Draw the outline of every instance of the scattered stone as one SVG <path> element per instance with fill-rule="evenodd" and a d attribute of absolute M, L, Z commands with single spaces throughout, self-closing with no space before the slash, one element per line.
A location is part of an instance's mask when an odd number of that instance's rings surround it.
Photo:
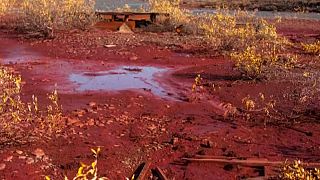
<path fill-rule="evenodd" d="M 112 106 L 107 108 L 110 110 L 114 110 L 116 108 Z"/>
<path fill-rule="evenodd" d="M 71 118 L 67 118 L 67 123 L 66 123 L 68 126 L 76 124 L 82 121 L 78 120 L 80 119 Z"/>
<path fill-rule="evenodd" d="M 102 123 L 99 123 L 98 125 L 99 127 L 103 127 L 106 126 Z"/>
<path fill-rule="evenodd" d="M 157 130 L 156 129 L 157 127 L 153 124 L 151 125 L 147 128 L 151 131 Z"/>
<path fill-rule="evenodd" d="M 3 160 L 6 162 L 11 162 L 13 158 L 13 156 L 9 156 Z"/>
<path fill-rule="evenodd" d="M 135 61 L 138 60 L 138 57 L 136 56 L 132 56 L 128 59 L 131 61 Z"/>
<path fill-rule="evenodd" d="M 34 159 L 29 157 L 28 159 L 27 157 L 26 164 L 31 164 L 35 163 L 35 160 Z"/>
<path fill-rule="evenodd" d="M 86 112 L 85 110 L 81 110 L 77 112 L 76 111 L 76 115 L 79 117 L 83 117 Z"/>
<path fill-rule="evenodd" d="M 97 107 L 97 103 L 95 102 L 90 102 L 89 105 L 91 108 Z"/>
<path fill-rule="evenodd" d="M 23 151 L 19 150 L 16 150 L 16 153 L 20 155 L 23 154 Z"/>
<path fill-rule="evenodd" d="M 6 168 L 6 164 L 2 163 L 0 163 L 0 171 L 4 170 Z"/>
<path fill-rule="evenodd" d="M 200 143 L 201 147 L 208 148 L 212 148 L 214 145 L 215 144 L 211 141 L 207 139 L 203 139 L 205 140 L 202 140 L 201 145 Z"/>
<path fill-rule="evenodd" d="M 118 32 L 123 33 L 133 33 L 133 32 L 130 28 L 126 23 L 123 23 L 119 28 Z"/>
<path fill-rule="evenodd" d="M 36 156 L 37 159 L 39 159 L 43 157 L 44 155 L 45 157 L 45 154 L 43 150 L 39 148 L 36 149 L 36 150 L 31 153 Z"/>
<path fill-rule="evenodd" d="M 116 47 L 116 45 L 110 44 L 106 45 L 103 46 L 106 48 L 111 48 Z"/>
<path fill-rule="evenodd" d="M 88 120 L 87 124 L 88 126 L 92 126 L 96 124 L 95 123 L 94 119 L 89 119 L 91 120 Z"/>
<path fill-rule="evenodd" d="M 174 137 L 172 138 L 170 143 L 173 145 L 176 145 L 178 143 L 179 139 L 178 137 Z"/>
<path fill-rule="evenodd" d="M 22 159 L 26 159 L 28 157 L 24 156 L 20 156 L 17 158 Z"/>
<path fill-rule="evenodd" d="M 108 120 L 107 123 L 108 125 L 114 122 L 112 121 L 114 120 Z"/>
<path fill-rule="evenodd" d="M 75 123 L 74 125 L 80 128 L 81 128 L 85 125 L 83 123 L 79 121 L 80 122 Z"/>

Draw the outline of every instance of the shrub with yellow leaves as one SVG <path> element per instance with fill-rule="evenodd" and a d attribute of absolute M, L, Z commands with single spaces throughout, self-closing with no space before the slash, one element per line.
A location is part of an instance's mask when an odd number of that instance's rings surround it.
<path fill-rule="evenodd" d="M 98 157 L 101 150 L 101 148 L 99 147 L 95 150 L 96 149 L 91 149 L 92 152 L 95 159 L 90 165 L 84 164 L 85 163 L 80 163 L 80 166 L 76 175 L 74 178 L 71 179 L 75 180 L 108 180 L 108 178 L 104 177 L 99 177 L 98 174 L 98 166 L 97 168 L 98 162 Z M 48 176 L 45 176 L 46 180 L 50 180 L 52 179 Z M 67 180 L 70 178 L 66 177 L 65 176 L 65 180 Z"/>
<path fill-rule="evenodd" d="M 38 106 L 38 101 L 36 97 L 32 95 L 32 102 L 23 102 L 21 98 L 22 80 L 21 76 L 18 74 L 13 72 L 13 70 L 8 68 L 0 67 L 0 135 L 1 133 L 0 141 L 0 145 L 3 145 L 24 143 L 32 140 L 32 139 L 50 136 L 55 134 L 59 132 L 63 128 L 61 108 L 58 101 L 58 95 L 55 90 L 49 97 L 51 104 L 49 104 L 46 110 L 40 110 Z"/>
<path fill-rule="evenodd" d="M 73 28 L 85 29 L 93 23 L 95 19 L 94 8 L 94 0 L 21 0 L 17 8 L 16 18 L 16 22 L 12 22 L 18 29 L 24 32 L 36 32 L 41 34 L 46 37 L 52 37 L 54 34 L 54 30 L 68 29 Z"/>
<path fill-rule="evenodd" d="M 0 16 L 4 15 L 5 14 L 12 9 L 16 1 L 17 0 L 0 0 Z"/>
<path fill-rule="evenodd" d="M 306 169 L 303 165 L 303 164 L 300 160 L 296 160 L 292 163 L 294 164 L 289 164 L 286 162 L 282 168 L 279 177 L 280 179 L 289 180 L 298 180 L 302 179 L 309 180 L 316 180 L 320 179 L 320 169 L 316 168 L 310 169 Z"/>
<path fill-rule="evenodd" d="M 301 44 L 305 52 L 316 55 L 320 56 L 320 42 L 319 40 L 313 43 L 309 44 L 301 43 L 303 44 Z"/>

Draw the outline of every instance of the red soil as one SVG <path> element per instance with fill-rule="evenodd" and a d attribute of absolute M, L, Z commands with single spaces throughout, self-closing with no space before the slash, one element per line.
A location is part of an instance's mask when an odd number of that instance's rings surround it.
<path fill-rule="evenodd" d="M 25 40 L 4 32 L 0 34 L 0 58 L 6 58 L 11 50 L 19 46 L 25 47 L 27 51 L 37 55 L 36 61 L 8 65 L 21 73 L 25 83 L 23 93 L 25 99 L 30 99 L 32 94 L 36 94 L 41 102 L 46 102 L 45 97 L 57 83 L 61 101 L 67 121 L 66 136 L 55 137 L 47 141 L 9 147 L 5 146 L 0 149 L 0 164 L 4 163 L 6 167 L 0 171 L 0 179 L 43 179 L 45 174 L 58 179 L 62 179 L 64 175 L 71 177 L 76 174 L 80 162 L 89 162 L 93 160 L 89 149 L 99 146 L 103 147 L 99 160 L 99 174 L 112 179 L 123 179 L 130 176 L 141 162 L 151 162 L 151 167 L 159 166 L 170 179 L 234 179 L 238 177 L 248 177 L 258 175 L 252 169 L 233 166 L 227 170 L 221 165 L 212 163 L 185 163 L 181 158 L 198 154 L 206 155 L 266 158 L 270 160 L 286 161 L 298 158 L 307 162 L 320 161 L 319 122 L 311 121 L 293 125 L 289 128 L 284 126 L 270 125 L 265 126 L 261 123 L 256 121 L 248 121 L 241 117 L 230 119 L 223 119 L 224 110 L 222 104 L 231 103 L 237 106 L 241 106 L 241 99 L 249 94 L 254 97 L 262 92 L 268 95 L 281 95 L 283 89 L 290 88 L 287 84 L 268 82 L 249 83 L 243 80 L 238 72 L 234 70 L 232 62 L 222 57 L 211 57 L 203 58 L 198 56 L 179 54 L 169 48 L 148 41 L 119 44 L 114 48 L 107 48 L 103 46 L 106 42 L 98 38 L 102 37 L 115 42 L 123 35 L 95 30 L 87 32 L 64 32 L 59 34 L 58 38 L 48 41 Z M 75 86 L 68 81 L 68 75 L 73 72 L 89 71 L 93 72 L 109 69 L 117 65 L 149 65 L 174 68 L 157 80 L 176 92 L 180 98 L 176 100 L 164 99 L 143 91 L 97 92 L 76 93 L 71 91 Z M 214 91 L 208 87 L 196 93 L 191 93 L 191 87 L 196 74 L 201 74 L 205 82 L 219 86 L 218 90 Z M 33 157 L 32 152 L 37 148 L 43 149 L 49 160 L 41 160 L 28 164 L 24 158 Z M 289 34 L 294 38 L 300 36 L 295 29 L 282 28 L 281 33 Z M 320 35 L 319 29 L 309 28 L 306 33 Z M 155 34 L 134 33 L 137 38 L 144 36 L 156 37 Z M 313 136 L 309 136 L 294 129 L 311 132 Z M 14 156 L 10 162 L 5 161 L 9 156 Z M 187 49 L 190 44 L 186 44 L 181 50 Z M 89 102 L 95 102 L 97 105 L 89 106 Z M 22 150 L 23 154 L 18 154 L 16 150 Z M 320 26 L 318 21 L 312 26 Z M 320 118 L 318 114 L 311 119 Z M 167 34 L 158 34 L 159 37 Z M 73 125 L 72 120 L 76 121 Z"/>

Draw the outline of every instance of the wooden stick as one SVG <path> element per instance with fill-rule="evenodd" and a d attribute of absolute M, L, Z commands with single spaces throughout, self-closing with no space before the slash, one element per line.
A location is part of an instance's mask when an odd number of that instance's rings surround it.
<path fill-rule="evenodd" d="M 280 166 L 284 164 L 282 161 L 269 161 L 265 159 L 240 160 L 236 159 L 230 159 L 232 160 L 224 159 L 212 159 L 208 158 L 204 159 L 194 158 L 182 158 L 182 160 L 185 160 L 191 162 L 210 162 L 214 163 L 231 164 L 235 164 L 245 166 Z M 320 163 L 304 163 L 303 162 L 304 166 L 311 167 L 320 167 Z"/>
<path fill-rule="evenodd" d="M 155 170 L 159 176 L 160 180 L 168 180 L 168 179 L 160 168 L 157 166 Z"/>
<path fill-rule="evenodd" d="M 222 156 L 218 156 L 202 155 L 196 155 L 193 157 L 200 159 L 225 159 L 230 160 L 234 159 L 243 160 L 255 160 L 257 159 L 262 160 L 267 160 L 265 161 L 269 160 L 264 158 L 260 158 L 244 157 L 234 157 Z"/>
<path fill-rule="evenodd" d="M 140 164 L 133 174 L 130 179 L 137 180 L 146 180 L 147 178 L 147 174 L 149 173 L 150 167 L 151 164 L 148 162 Z"/>

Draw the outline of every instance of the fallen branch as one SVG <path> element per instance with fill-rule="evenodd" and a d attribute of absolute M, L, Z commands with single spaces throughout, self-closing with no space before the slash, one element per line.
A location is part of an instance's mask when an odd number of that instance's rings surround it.
<path fill-rule="evenodd" d="M 250 166 L 248 167 L 257 166 L 280 166 L 284 164 L 284 162 L 280 161 L 269 161 L 265 159 L 249 159 L 245 160 L 233 159 L 221 159 L 215 158 L 217 159 L 211 158 L 183 158 L 181 159 L 186 161 L 193 162 L 209 162 L 213 163 L 230 164 L 234 164 L 244 166 Z M 307 167 L 320 167 L 320 163 L 305 163 L 303 164 Z"/>
<path fill-rule="evenodd" d="M 168 179 L 161 169 L 158 167 L 157 168 L 156 166 L 155 171 L 160 179 L 161 180 L 168 180 Z"/>

